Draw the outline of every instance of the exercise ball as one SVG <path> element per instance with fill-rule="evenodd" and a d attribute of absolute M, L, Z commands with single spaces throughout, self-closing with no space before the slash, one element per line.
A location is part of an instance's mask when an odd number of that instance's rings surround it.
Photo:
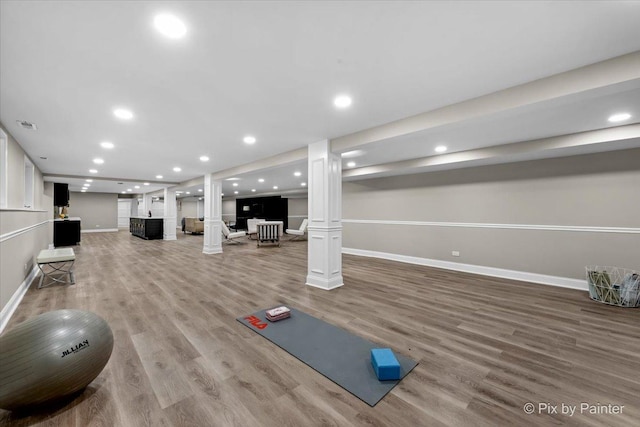
<path fill-rule="evenodd" d="M 85 311 L 65 309 L 45 313 L 23 322 L 0 337 L 0 408 L 14 410 L 30 405 L 35 405 L 54 400 L 74 393 L 84 388 L 96 378 L 109 360 L 113 347 L 113 334 L 105 320 L 93 313 Z"/>

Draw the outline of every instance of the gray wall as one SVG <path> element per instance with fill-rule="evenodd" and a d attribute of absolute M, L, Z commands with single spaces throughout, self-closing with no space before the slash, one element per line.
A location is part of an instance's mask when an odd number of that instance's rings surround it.
<path fill-rule="evenodd" d="M 82 231 L 86 231 L 110 229 L 118 229 L 118 195 L 114 193 L 89 193 L 71 192 L 70 195 L 68 214 L 71 217 L 80 217 Z"/>
<path fill-rule="evenodd" d="M 343 185 L 343 247 L 572 278 L 583 279 L 586 264 L 610 265 L 640 269 L 640 234 L 629 232 L 615 233 L 607 232 L 538 230 L 530 225 L 613 227 L 640 229 L 640 149 L 429 173 L 347 182 Z M 435 222 L 441 224 L 389 224 L 394 221 Z M 505 224 L 517 224 L 517 228 L 504 228 Z M 452 257 L 453 250 L 461 252 L 459 257 Z"/>
<path fill-rule="evenodd" d="M 298 229 L 303 221 L 308 215 L 308 198 L 306 197 L 295 198 L 289 197 L 288 200 L 288 213 L 289 219 L 288 227 L 291 229 Z"/>
<path fill-rule="evenodd" d="M 222 204 L 222 220 L 228 222 L 236 222 L 236 199 L 228 200 L 223 199 Z"/>
<path fill-rule="evenodd" d="M 40 250 L 47 248 L 48 244 L 52 242 L 52 224 L 50 220 L 53 216 L 52 185 L 48 189 L 46 195 L 41 172 L 35 167 L 34 188 L 34 207 L 30 210 L 23 210 L 24 198 L 24 160 L 25 152 L 1 123 L 0 127 L 8 136 L 7 155 L 8 208 L 0 210 L 0 305 L 4 310 L 10 300 L 35 266 L 35 258 Z"/>
<path fill-rule="evenodd" d="M 177 211 L 177 224 L 181 229 L 181 222 L 183 217 L 197 217 L 197 199 L 188 199 L 190 200 L 181 199 L 180 202 L 181 207 Z"/>

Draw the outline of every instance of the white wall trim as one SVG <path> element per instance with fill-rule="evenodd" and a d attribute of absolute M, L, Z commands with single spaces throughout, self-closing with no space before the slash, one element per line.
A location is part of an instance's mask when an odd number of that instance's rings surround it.
<path fill-rule="evenodd" d="M 18 288 L 0 313 L 0 333 L 2 333 L 30 286 L 34 278 L 38 275 L 39 271 L 37 265 L 34 265 L 28 276 L 25 279 Z"/>
<path fill-rule="evenodd" d="M 448 227 L 481 228 L 506 229 L 531 230 L 558 231 L 583 232 L 615 233 L 630 234 L 640 234 L 640 228 L 622 227 L 586 226 L 550 225 L 518 224 L 480 223 L 444 222 L 414 221 L 390 220 L 347 219 L 342 219 L 342 223 L 369 224 L 396 225 L 423 226 Z"/>
<path fill-rule="evenodd" d="M 459 263 L 454 262 L 430 259 L 375 251 L 342 247 L 342 253 L 346 254 L 378 258 L 407 263 L 427 266 L 489 276 L 529 282 L 587 291 L 588 287 L 586 280 L 582 280 L 513 270 Z"/>
<path fill-rule="evenodd" d="M 0 131 L 0 200 L 0 209 L 5 209 L 8 205 L 8 136 L 1 128 Z"/>
<path fill-rule="evenodd" d="M 90 233 L 109 232 L 117 232 L 120 230 L 117 228 L 110 228 L 108 229 L 95 229 L 81 230 L 81 233 Z"/>
<path fill-rule="evenodd" d="M 1 243 L 10 239 L 18 236 L 39 227 L 49 223 L 50 220 L 46 220 L 20 229 L 14 230 L 4 234 L 0 235 L 0 243 Z"/>
<path fill-rule="evenodd" d="M 15 212 L 13 211 L 22 212 L 29 212 L 33 213 L 44 212 L 48 212 L 47 210 L 37 209 L 14 208 L 0 208 L 0 212 Z"/>
<path fill-rule="evenodd" d="M 307 215 L 288 215 L 288 218 L 306 218 L 309 216 Z"/>

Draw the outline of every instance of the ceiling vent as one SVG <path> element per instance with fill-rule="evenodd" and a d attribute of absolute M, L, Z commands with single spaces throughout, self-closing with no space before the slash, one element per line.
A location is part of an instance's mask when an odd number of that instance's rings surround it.
<path fill-rule="evenodd" d="M 21 127 L 28 130 L 37 130 L 37 126 L 33 123 L 27 121 L 21 120 L 16 120 L 17 124 Z"/>

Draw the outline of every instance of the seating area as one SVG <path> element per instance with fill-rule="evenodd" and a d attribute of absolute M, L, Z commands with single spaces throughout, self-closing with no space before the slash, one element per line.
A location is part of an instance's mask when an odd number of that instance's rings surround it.
<path fill-rule="evenodd" d="M 204 232 L 204 221 L 202 221 L 198 218 L 192 217 L 183 217 L 184 223 L 183 233 L 187 233 L 196 234 L 200 234 Z"/>
<path fill-rule="evenodd" d="M 240 238 L 248 237 L 251 240 L 256 240 L 258 247 L 265 243 L 272 243 L 279 246 L 283 236 L 285 233 L 283 221 L 269 221 L 259 218 L 247 219 L 247 231 L 231 231 L 228 225 L 223 220 L 221 223 L 221 229 L 223 236 L 223 243 L 239 243 Z M 204 233 L 204 221 L 191 217 L 183 217 L 183 233 L 200 234 Z M 287 229 L 285 234 L 294 236 L 291 240 L 295 240 L 306 235 L 308 220 L 305 218 L 298 229 Z"/>

